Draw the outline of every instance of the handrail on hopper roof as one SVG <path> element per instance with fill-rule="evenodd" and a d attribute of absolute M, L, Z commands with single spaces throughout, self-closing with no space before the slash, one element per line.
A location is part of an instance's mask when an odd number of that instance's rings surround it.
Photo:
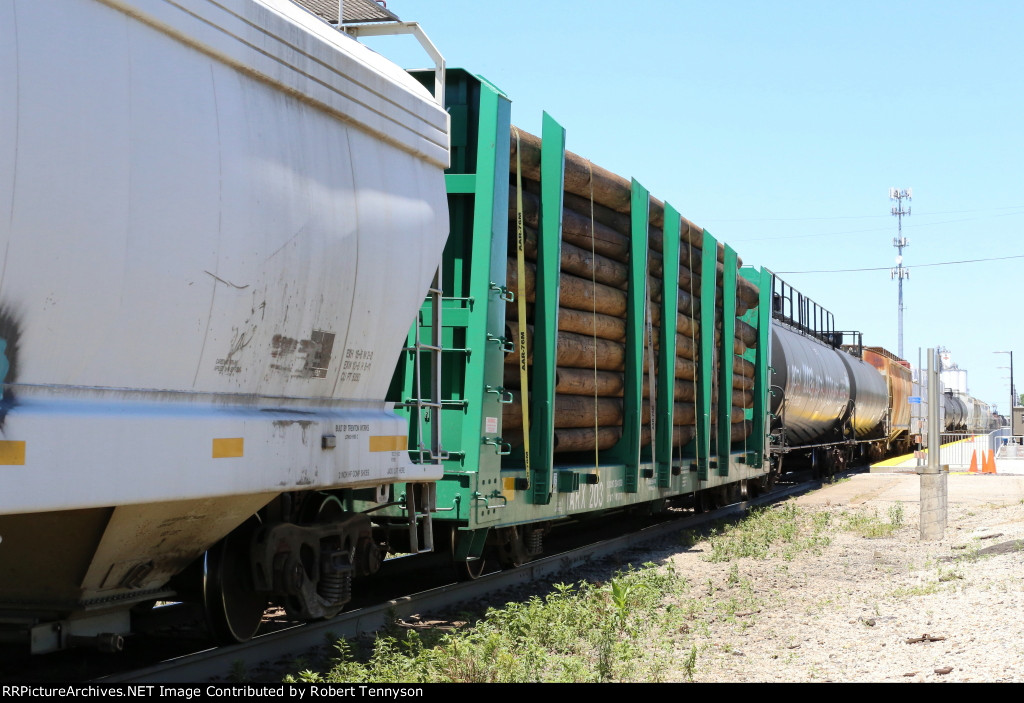
<path fill-rule="evenodd" d="M 384 0 L 291 0 L 334 28 L 354 38 L 365 36 L 380 36 L 413 35 L 434 63 L 435 82 L 433 96 L 438 105 L 444 107 L 445 70 L 446 66 L 444 58 L 420 26 L 414 22 L 404 22 L 388 9 Z"/>
<path fill-rule="evenodd" d="M 444 58 L 436 47 L 418 24 L 414 22 L 400 22 L 375 22 L 371 24 L 343 24 L 341 30 L 354 38 L 365 36 L 387 36 L 409 34 L 414 36 L 434 63 L 434 99 L 440 106 L 444 107 L 445 70 L 446 66 Z"/>

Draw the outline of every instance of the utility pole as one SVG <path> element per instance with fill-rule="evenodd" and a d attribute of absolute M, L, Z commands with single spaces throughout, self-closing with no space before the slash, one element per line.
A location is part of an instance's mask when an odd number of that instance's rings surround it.
<path fill-rule="evenodd" d="M 939 411 L 942 401 L 938 353 L 930 347 L 927 351 L 928 365 L 927 385 L 928 389 L 928 464 L 917 468 L 920 488 L 920 540 L 943 540 L 947 522 L 948 504 L 948 465 L 940 465 L 941 428 L 939 420 Z"/>
<path fill-rule="evenodd" d="M 908 240 L 902 236 L 902 216 L 911 214 L 910 206 L 904 211 L 902 205 L 904 199 L 910 201 L 912 197 L 912 188 L 903 189 L 889 188 L 889 194 L 890 200 L 894 200 L 898 203 L 891 208 L 891 214 L 897 217 L 898 223 L 898 236 L 893 241 L 893 245 L 899 250 L 896 259 L 896 267 L 891 268 L 891 278 L 898 279 L 898 356 L 903 360 L 903 314 L 904 310 L 903 291 L 903 279 L 909 279 L 909 269 L 903 266 L 903 248 L 909 245 Z"/>
<path fill-rule="evenodd" d="M 1013 352 L 1012 351 L 996 351 L 992 353 L 1008 354 L 1010 358 L 1010 364 L 1009 368 L 1010 374 L 1010 385 L 1011 399 L 1010 412 L 1013 413 L 1013 408 L 1019 406 L 1020 403 L 1016 393 L 1013 376 Z"/>

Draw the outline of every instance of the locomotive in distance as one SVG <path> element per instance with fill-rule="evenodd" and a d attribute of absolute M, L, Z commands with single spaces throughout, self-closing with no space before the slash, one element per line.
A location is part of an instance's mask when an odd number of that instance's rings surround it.
<path fill-rule="evenodd" d="M 684 502 L 702 508 L 763 490 L 799 456 L 828 472 L 856 459 L 906 448 L 911 423 L 902 415 L 909 369 L 881 351 L 845 352 L 823 313 L 765 269 L 741 265 L 737 253 L 641 186 L 565 150 L 565 129 L 547 115 L 539 138 L 512 127 L 510 99 L 492 84 L 461 69 L 407 74 L 291 0 L 101 0 L 54 4 L 9 0 L 0 7 L 0 116 L 0 176 L 9 184 L 2 223 L 0 465 L 0 636 L 42 653 L 79 646 L 118 650 L 142 613 L 160 601 L 196 602 L 219 641 L 242 641 L 254 635 L 270 602 L 299 619 L 328 618 L 345 606 L 359 577 L 387 569 L 390 556 L 444 552 L 464 579 L 535 557 L 558 521 L 630 510 L 657 512 Z M 805 372 L 806 357 L 828 357 L 825 381 Z M 364 8 L 402 32 L 411 29 L 372 2 Z"/>

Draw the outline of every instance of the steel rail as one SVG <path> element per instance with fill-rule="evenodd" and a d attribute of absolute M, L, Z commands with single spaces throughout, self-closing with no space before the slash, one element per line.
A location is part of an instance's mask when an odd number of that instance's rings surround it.
<path fill-rule="evenodd" d="M 741 515 L 752 508 L 774 503 L 821 486 L 821 481 L 811 481 L 773 490 L 762 496 L 682 519 L 668 521 L 619 537 L 529 562 L 520 567 L 491 573 L 469 582 L 451 584 L 341 614 L 329 620 L 300 624 L 257 637 L 246 643 L 215 648 L 168 660 L 154 666 L 95 679 L 104 683 L 190 683 L 215 680 L 227 680 L 241 666 L 250 671 L 263 663 L 298 656 L 301 652 L 324 644 L 328 638 L 354 637 L 358 634 L 379 631 L 394 620 L 472 600 L 486 594 L 565 573 L 590 562 L 659 540 L 678 532 L 700 526 L 712 521 Z"/>

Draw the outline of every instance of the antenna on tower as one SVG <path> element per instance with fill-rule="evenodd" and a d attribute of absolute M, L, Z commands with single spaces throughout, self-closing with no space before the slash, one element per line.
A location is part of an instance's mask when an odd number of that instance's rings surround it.
<path fill-rule="evenodd" d="M 909 241 L 902 236 L 902 219 L 903 215 L 910 216 L 911 210 L 909 204 L 904 212 L 903 207 L 903 200 L 911 201 L 912 197 L 912 188 L 899 189 L 895 188 L 889 188 L 889 200 L 895 200 L 897 204 L 891 208 L 891 214 L 898 219 L 898 236 L 893 241 L 893 245 L 899 250 L 896 259 L 896 267 L 891 268 L 891 278 L 898 279 L 898 356 L 903 359 L 903 315 L 904 311 L 903 292 L 903 279 L 909 279 L 909 268 L 903 266 L 903 248 L 909 245 Z"/>

